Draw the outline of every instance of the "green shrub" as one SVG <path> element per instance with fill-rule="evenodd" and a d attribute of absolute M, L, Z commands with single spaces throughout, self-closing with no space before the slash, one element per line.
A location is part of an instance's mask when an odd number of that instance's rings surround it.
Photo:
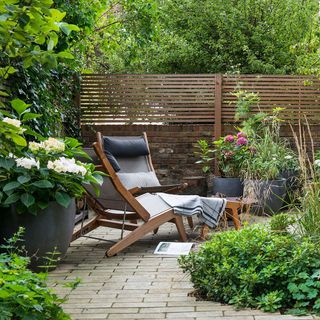
<path fill-rule="evenodd" d="M 41 273 L 37 274 L 27 269 L 29 258 L 23 257 L 14 249 L 15 243 L 19 239 L 21 232 L 9 241 L 9 245 L 5 246 L 9 253 L 0 253 L 0 320 L 7 320 L 13 319 L 17 320 L 21 319 L 44 320 L 65 320 L 70 318 L 67 314 L 63 312 L 61 305 L 65 300 L 61 299 L 48 288 L 46 284 L 47 273 Z"/>
<path fill-rule="evenodd" d="M 265 311 L 288 310 L 292 313 L 301 314 L 309 312 L 320 314 L 320 247 L 308 239 L 299 240 L 290 234 L 271 232 L 267 226 L 255 225 L 239 231 L 231 231 L 214 235 L 212 239 L 201 247 L 199 251 L 180 258 L 179 262 L 183 270 L 191 274 L 191 279 L 198 294 L 207 299 L 235 305 L 239 307 L 246 307 L 259 308 Z"/>

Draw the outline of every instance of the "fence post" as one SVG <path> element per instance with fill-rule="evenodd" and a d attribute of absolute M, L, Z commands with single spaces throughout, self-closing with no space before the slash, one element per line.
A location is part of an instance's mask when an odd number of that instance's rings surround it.
<path fill-rule="evenodd" d="M 214 132 L 214 136 L 215 140 L 219 139 L 221 137 L 222 133 L 222 85 L 223 79 L 222 74 L 216 74 L 215 77 L 215 117 Z M 217 176 L 219 172 L 217 161 L 215 161 L 215 169 L 214 171 Z"/>
<path fill-rule="evenodd" d="M 74 99 L 73 99 L 75 110 L 76 108 L 76 114 L 79 131 L 78 132 L 78 136 L 80 137 L 82 136 L 81 119 L 80 98 L 81 100 L 80 91 L 80 74 L 75 73 L 74 75 L 73 73 L 73 91 Z"/>

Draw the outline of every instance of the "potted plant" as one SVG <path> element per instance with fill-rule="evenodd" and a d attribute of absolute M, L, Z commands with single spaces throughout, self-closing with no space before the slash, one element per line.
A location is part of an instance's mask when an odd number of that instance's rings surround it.
<path fill-rule="evenodd" d="M 263 136 L 260 137 L 253 141 L 253 147 L 255 148 L 255 152 L 251 157 L 246 160 L 244 165 L 246 173 L 245 193 L 247 197 L 251 197 L 255 198 L 258 204 L 255 208 L 257 212 L 263 212 L 269 214 L 277 213 L 283 206 L 286 201 L 288 188 L 287 185 L 287 176 L 285 176 L 286 170 L 290 167 L 294 168 L 297 160 L 292 150 L 286 146 L 285 142 L 279 139 L 275 139 L 269 129 L 266 129 Z"/>
<path fill-rule="evenodd" d="M 205 189 L 202 193 L 201 191 L 201 195 L 205 196 L 214 194 L 213 193 L 212 186 L 213 175 L 211 170 L 212 166 L 213 157 L 212 155 L 214 151 L 208 141 L 204 139 L 201 139 L 197 141 L 196 148 L 197 149 L 194 153 L 196 156 L 200 158 L 196 163 L 197 164 L 202 164 L 201 169 L 205 179 Z"/>
<path fill-rule="evenodd" d="M 234 135 L 229 135 L 222 137 L 218 140 L 214 141 L 216 159 L 221 177 L 213 177 L 213 194 L 221 194 L 228 197 L 241 197 L 243 194 L 243 188 L 242 169 L 244 161 L 250 156 L 254 149 L 249 146 L 249 142 L 245 133 L 241 131 Z"/>
<path fill-rule="evenodd" d="M 0 240 L 11 237 L 21 226 L 25 228 L 25 246 L 29 256 L 36 255 L 40 258 L 49 252 L 57 251 L 61 254 L 65 253 L 70 242 L 74 226 L 75 198 L 83 196 L 84 190 L 82 184 L 90 182 L 97 190 L 97 184 L 101 184 L 102 180 L 99 172 L 95 172 L 94 164 L 88 164 L 75 160 L 77 156 L 87 157 L 81 148 L 81 144 L 75 139 L 71 138 L 62 139 L 48 138 L 38 142 L 32 141 L 27 143 L 24 134 L 33 132 L 24 123 L 37 115 L 28 113 L 28 106 L 20 100 L 14 107 L 18 114 L 16 118 L 8 114 L 4 115 L 0 112 L 0 136 L 1 140 L 0 159 L 0 207 L 1 211 Z M 40 264 L 44 261 L 40 260 L 35 265 Z"/>

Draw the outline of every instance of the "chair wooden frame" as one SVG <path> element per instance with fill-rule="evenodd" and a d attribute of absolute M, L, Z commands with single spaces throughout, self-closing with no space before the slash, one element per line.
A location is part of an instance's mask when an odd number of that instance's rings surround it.
<path fill-rule="evenodd" d="M 74 240 L 88 232 L 100 226 L 122 229 L 131 231 L 130 233 L 111 247 L 105 254 L 110 257 L 114 255 L 126 248 L 141 238 L 148 233 L 153 231 L 166 222 L 172 222 L 176 225 L 181 241 L 186 241 L 187 237 L 181 216 L 174 214 L 173 209 L 169 209 L 156 215 L 152 216 L 150 214 L 137 200 L 134 195 L 140 192 L 141 188 L 126 189 L 118 177 L 112 166 L 106 157 L 101 147 L 101 143 L 95 142 L 93 146 L 96 153 L 101 162 L 102 167 L 109 176 L 112 183 L 115 188 L 126 202 L 134 211 L 126 214 L 126 219 L 135 220 L 138 218 L 142 220 L 142 224 L 132 223 L 124 221 L 123 222 L 112 220 L 115 216 L 111 210 L 105 210 L 98 200 L 88 195 L 88 200 L 90 205 L 97 214 L 97 216 L 90 220 L 79 230 L 74 233 L 72 239 Z M 119 220 L 119 216 L 117 213 L 117 217 Z"/>

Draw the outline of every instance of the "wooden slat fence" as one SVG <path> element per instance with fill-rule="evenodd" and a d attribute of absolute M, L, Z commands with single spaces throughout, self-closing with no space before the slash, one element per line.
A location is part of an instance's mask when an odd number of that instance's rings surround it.
<path fill-rule="evenodd" d="M 201 74 L 175 75 L 123 75 L 89 74 L 82 75 L 80 99 L 82 125 L 100 124 L 190 124 L 211 123 L 221 127 L 225 123 L 234 123 L 236 97 L 233 92 L 240 90 L 258 93 L 260 98 L 259 108 L 254 108 L 252 112 L 263 111 L 270 112 L 273 107 L 286 107 L 285 118 L 296 121 L 306 115 L 312 120 L 318 121 L 320 117 L 320 80 L 302 76 L 232 75 Z M 216 128 L 216 133 L 220 133 L 222 128 Z"/>
<path fill-rule="evenodd" d="M 223 81 L 223 88 L 222 93 L 223 97 L 222 114 L 222 122 L 233 122 L 235 113 L 235 105 L 237 98 L 233 93 L 238 90 L 245 90 L 248 92 L 253 92 L 258 94 L 260 98 L 259 107 L 253 108 L 252 112 L 264 111 L 269 112 L 276 107 L 282 107 L 286 109 L 283 113 L 283 118 L 296 122 L 304 117 L 304 113 L 312 122 L 313 120 L 320 121 L 320 81 L 315 78 L 300 76 L 276 75 L 242 75 L 240 76 L 224 76 Z"/>
<path fill-rule="evenodd" d="M 106 75 L 92 74 L 82 76 L 81 87 L 81 109 L 82 115 L 81 120 L 82 124 L 95 123 L 131 124 L 146 123 L 154 124 L 173 123 L 191 123 L 195 122 L 200 123 L 211 121 L 212 122 L 214 118 L 215 96 L 215 76 L 209 75 Z"/>

